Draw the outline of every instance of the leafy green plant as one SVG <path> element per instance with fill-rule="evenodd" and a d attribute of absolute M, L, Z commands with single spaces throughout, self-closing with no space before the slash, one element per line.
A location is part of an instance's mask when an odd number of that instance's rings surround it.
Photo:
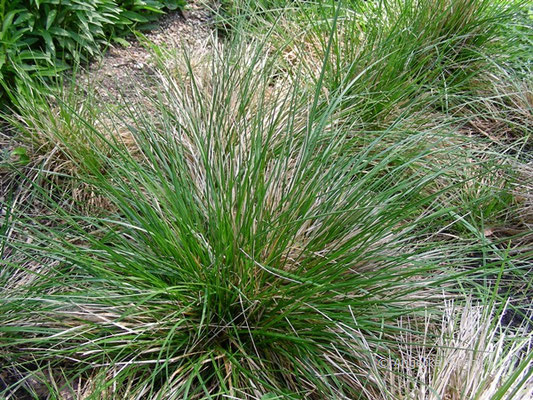
<path fill-rule="evenodd" d="M 107 40 L 119 40 L 133 27 L 141 29 L 161 15 L 166 8 L 171 9 L 184 6 L 184 0 L 86 0 L 0 0 L 0 104 L 7 101 L 10 91 L 15 90 L 20 81 L 21 75 L 55 76 L 61 71 L 66 69 L 75 62 L 84 61 L 98 53 Z"/>

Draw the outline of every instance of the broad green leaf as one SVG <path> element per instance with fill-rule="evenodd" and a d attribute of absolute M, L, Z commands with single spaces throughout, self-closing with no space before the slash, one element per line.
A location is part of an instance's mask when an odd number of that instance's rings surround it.
<path fill-rule="evenodd" d="M 18 10 L 13 10 L 9 12 L 4 16 L 4 20 L 2 24 L 2 33 L 5 33 L 9 27 L 11 27 L 13 23 L 13 21 L 16 15 L 20 12 L 26 11 L 23 9 L 16 9 Z"/>
<path fill-rule="evenodd" d="M 132 21 L 139 22 L 147 22 L 150 20 L 138 13 L 131 11 L 125 11 L 120 15 Z"/>
<path fill-rule="evenodd" d="M 49 29 L 50 33 L 53 33 L 51 34 L 67 37 L 71 37 L 71 32 L 59 27 L 53 27 Z"/>
<path fill-rule="evenodd" d="M 44 30 L 40 30 L 39 33 L 44 40 L 45 42 L 47 52 L 51 54 L 55 54 L 55 48 L 52 37 L 49 32 L 48 32 Z"/>
<path fill-rule="evenodd" d="M 54 9 L 49 12 L 46 19 L 46 30 L 50 29 L 51 26 L 54 21 L 57 14 L 57 10 Z"/>
<path fill-rule="evenodd" d="M 113 37 L 112 40 L 117 43 L 126 48 L 131 46 L 131 44 L 126 40 L 120 37 Z"/>
<path fill-rule="evenodd" d="M 20 13 L 16 19 L 14 20 L 13 25 L 17 25 L 22 24 L 34 18 L 33 14 L 32 14 L 29 12 L 25 11 L 25 12 Z"/>

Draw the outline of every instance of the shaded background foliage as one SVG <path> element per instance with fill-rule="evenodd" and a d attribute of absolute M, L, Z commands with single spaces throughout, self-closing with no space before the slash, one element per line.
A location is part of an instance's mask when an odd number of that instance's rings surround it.
<path fill-rule="evenodd" d="M 138 29 L 145 29 L 166 11 L 181 8 L 185 5 L 185 0 L 0 0 L 0 96 L 0 106 L 5 107 L 9 102 L 9 90 L 20 90 L 21 77 L 27 78 L 35 75 L 48 77 L 56 76 L 58 72 L 69 68 L 74 62 L 85 61 L 99 52 L 102 47 L 110 40 L 125 44 L 122 38 L 134 27 Z"/>

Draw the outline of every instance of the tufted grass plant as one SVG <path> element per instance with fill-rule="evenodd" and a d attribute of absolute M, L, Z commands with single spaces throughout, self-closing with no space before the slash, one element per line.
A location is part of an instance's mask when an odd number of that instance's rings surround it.
<path fill-rule="evenodd" d="M 442 139 L 426 131 L 411 131 L 391 147 L 382 144 L 398 124 L 373 135 L 359 152 L 350 151 L 359 136 L 368 133 L 350 119 L 339 118 L 337 111 L 349 95 L 345 92 L 332 93 L 327 102 L 322 98 L 326 67 L 312 92 L 308 88 L 305 74 L 279 78 L 277 58 L 265 52 L 264 44 L 236 43 L 213 50 L 207 73 L 198 74 L 189 59 L 182 71 L 161 68 L 158 73 L 159 93 L 150 98 L 151 114 L 140 104 L 130 104 L 123 117 L 138 150 L 132 153 L 125 142 L 112 138 L 106 128 L 64 103 L 62 109 L 77 126 L 84 126 L 84 146 L 72 146 L 68 130 L 49 130 L 63 157 L 78 166 L 76 177 L 113 205 L 104 215 L 84 216 L 60 205 L 62 201 L 38 184 L 29 182 L 35 197 L 45 206 L 39 212 L 12 209 L 12 235 L 1 242 L 11 255 L 2 260 L 4 267 L 24 274 L 25 280 L 2 280 L 0 291 L 0 362 L 7 374 L 2 380 L 1 395 L 11 398 L 27 395 L 38 397 L 37 388 L 56 399 L 70 393 L 82 399 L 216 399 L 340 399 L 391 398 L 382 379 L 393 379 L 396 373 L 383 365 L 369 374 L 368 358 L 399 357 L 406 333 L 415 341 L 439 346 L 444 299 L 453 298 L 460 303 L 472 291 L 489 296 L 486 280 L 514 267 L 513 258 L 480 240 L 449 238 L 446 225 L 436 229 L 444 215 L 452 218 L 451 225 L 462 221 L 455 208 L 438 204 L 439 195 L 468 183 L 457 179 L 435 191 L 434 181 L 454 175 L 459 163 L 453 146 L 440 146 Z M 430 163 L 434 157 L 451 162 Z M 407 326 L 400 322 L 406 318 L 414 322 Z M 470 267 L 481 262 L 484 268 Z"/>

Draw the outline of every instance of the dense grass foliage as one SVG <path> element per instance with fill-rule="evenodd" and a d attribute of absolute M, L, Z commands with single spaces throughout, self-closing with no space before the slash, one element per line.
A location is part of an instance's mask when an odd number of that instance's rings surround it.
<path fill-rule="evenodd" d="M 526 134 L 531 109 L 524 91 L 525 102 L 509 101 L 506 109 L 493 101 L 492 84 L 507 73 L 519 83 L 527 66 L 522 57 L 504 58 L 505 27 L 516 27 L 522 4 L 511 2 L 466 1 L 310 2 L 277 1 L 234 2 L 218 16 L 228 29 L 224 41 L 214 38 L 205 49 L 190 49 L 170 55 L 155 47 L 152 87 L 116 104 L 105 104 L 86 86 L 74 84 L 37 90 L 30 99 L 23 90 L 12 97 L 19 113 L 7 118 L 23 148 L 0 166 L 6 180 L 0 224 L 0 366 L 0 397 L 103 399 L 363 399 L 529 399 L 533 393 L 531 342 L 530 220 L 527 199 Z M 495 140 L 472 131 L 492 106 L 501 119 L 514 119 L 512 142 L 500 135 Z"/>
<path fill-rule="evenodd" d="M 54 76 L 74 63 L 96 55 L 108 40 L 119 40 L 134 26 L 141 28 L 161 15 L 166 8 L 173 9 L 184 6 L 184 0 L 83 0 L 1 0 L 0 5 L 0 83 L 0 105 L 6 102 L 11 90 L 16 91 L 18 78 L 22 74 L 45 76 Z"/>
<path fill-rule="evenodd" d="M 444 291 L 451 295 L 462 291 L 456 283 L 473 284 L 472 280 L 500 270 L 508 261 L 475 242 L 449 243 L 434 236 L 431 227 L 452 209 L 434 206 L 437 194 L 428 189 L 436 180 L 456 171 L 457 165 L 444 160 L 434 169 L 425 162 L 452 154 L 437 144 L 447 138 L 414 132 L 392 147 L 382 148 L 388 129 L 356 154 L 352 154 L 351 121 L 335 120 L 335 111 L 342 98 L 331 98 L 330 106 L 308 106 L 309 95 L 294 82 L 277 94 L 270 90 L 276 64 L 260 55 L 264 49 L 230 48 L 211 63 L 208 82 L 174 77 L 170 72 L 160 76 L 161 100 L 154 99 L 155 120 L 144 115 L 143 109 L 130 109 L 131 132 L 139 152 L 134 156 L 125 144 L 113 139 L 93 121 L 81 119 L 85 147 L 74 146 L 71 130 L 54 130 L 65 156 L 79 167 L 79 178 L 110 202 L 111 215 L 82 217 L 64 212 L 39 188 L 36 194 L 52 212 L 42 222 L 17 214 L 19 227 L 34 225 L 31 246 L 15 241 L 10 248 L 21 256 L 20 264 L 53 262 L 51 270 L 31 277 L 31 285 L 8 284 L 1 306 L 8 323 L 1 329 L 0 346 L 16 369 L 42 370 L 46 366 L 62 370 L 70 382 L 80 379 L 108 382 L 92 388 L 92 399 L 106 394 L 106 385 L 117 385 L 130 398 L 214 398 L 224 395 L 253 399 L 255 394 L 272 398 L 360 398 L 362 387 L 369 393 L 379 391 L 379 386 L 364 374 L 368 350 L 380 357 L 399 357 L 393 337 L 402 330 L 396 323 L 403 315 L 421 315 L 441 300 Z M 488 264 L 482 272 L 465 275 L 461 267 L 482 247 Z M 32 358 L 21 348 L 26 346 L 32 347 Z M 83 117 L 70 110 L 73 119 Z"/>
<path fill-rule="evenodd" d="M 329 56 L 323 78 L 325 89 L 331 92 L 342 91 L 346 94 L 342 107 L 347 109 L 346 113 L 365 123 L 379 123 L 401 110 L 412 112 L 427 106 L 446 111 L 455 105 L 453 99 L 476 90 L 471 82 L 492 67 L 486 57 L 495 60 L 509 58 L 508 43 L 502 41 L 511 21 L 524 10 L 520 4 L 505 1 L 471 0 L 424 1 L 412 0 L 370 2 L 358 1 L 348 2 L 348 7 L 339 7 L 335 2 L 321 1 L 294 1 L 284 8 L 280 6 L 281 2 L 236 0 L 231 3 L 233 12 L 220 19 L 220 25 L 230 27 L 239 35 L 242 29 L 262 35 L 272 30 L 274 40 L 291 41 L 296 62 L 293 67 L 290 59 L 287 68 L 308 68 L 312 79 L 318 80 L 323 58 L 327 52 Z"/>

